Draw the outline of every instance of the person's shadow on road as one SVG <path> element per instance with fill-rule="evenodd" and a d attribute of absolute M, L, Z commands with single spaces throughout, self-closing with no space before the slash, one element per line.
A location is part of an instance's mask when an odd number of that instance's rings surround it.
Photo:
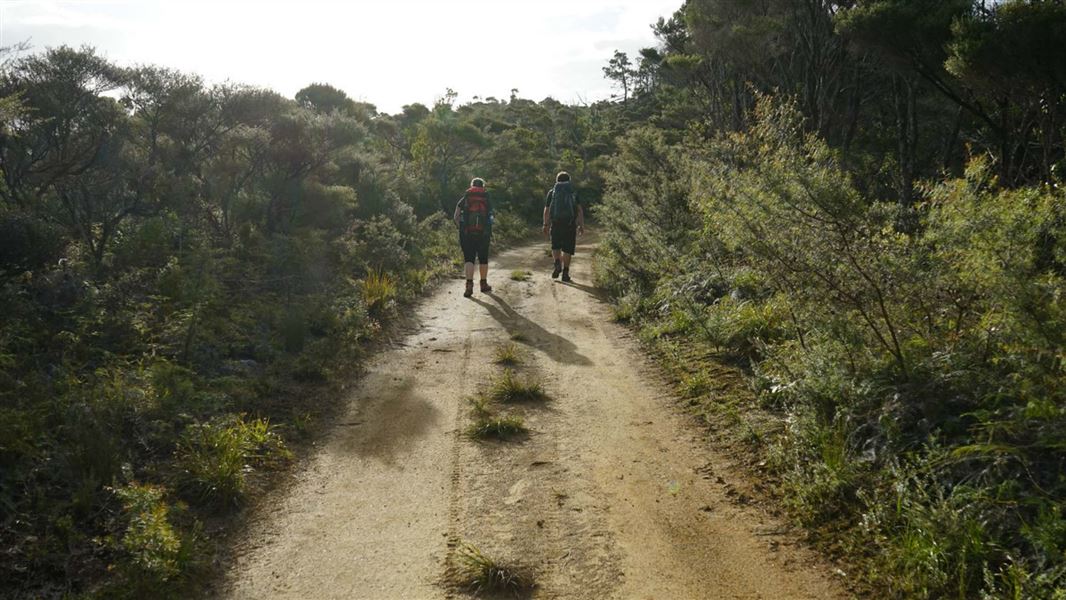
<path fill-rule="evenodd" d="M 559 285 L 563 285 L 575 288 L 588 294 L 601 301 L 607 301 L 607 297 L 606 293 L 603 289 L 593 286 L 579 283 L 571 281 L 572 282 L 559 282 Z"/>
<path fill-rule="evenodd" d="M 518 313 L 500 297 L 491 293 L 487 295 L 497 304 L 489 303 L 474 297 L 470 299 L 485 308 L 494 319 L 498 322 L 513 336 L 521 335 L 515 340 L 543 352 L 556 361 L 567 364 L 590 366 L 594 364 L 590 359 L 578 352 L 575 344 L 568 339 L 548 331 L 535 322 Z"/>

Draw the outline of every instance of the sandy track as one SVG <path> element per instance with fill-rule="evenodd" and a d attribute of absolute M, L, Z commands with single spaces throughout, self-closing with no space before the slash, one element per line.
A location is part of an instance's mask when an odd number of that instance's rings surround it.
<path fill-rule="evenodd" d="M 291 487 L 266 500 L 237 546 L 222 595 L 232 598 L 449 598 L 463 595 L 442 584 L 451 552 L 460 540 L 472 543 L 490 555 L 530 566 L 537 578 L 536 598 L 845 598 L 830 572 L 760 509 L 732 502 L 729 464 L 709 451 L 689 419 L 677 413 L 669 393 L 622 327 L 609 323 L 609 310 L 590 285 L 590 246 L 579 246 L 572 285 L 551 281 L 543 243 L 506 252 L 493 263 L 493 294 L 462 298 L 460 281 L 450 282 L 417 308 L 418 329 L 375 359 L 354 393 L 347 412 Z M 552 399 L 545 403 L 515 407 L 532 431 L 524 440 L 507 443 L 473 443 L 459 434 L 471 419 L 465 399 L 501 370 L 491 363 L 496 347 L 520 333 L 524 375 L 542 380 Z M 529 282 L 509 280 L 512 269 L 531 269 L 535 274 Z"/>

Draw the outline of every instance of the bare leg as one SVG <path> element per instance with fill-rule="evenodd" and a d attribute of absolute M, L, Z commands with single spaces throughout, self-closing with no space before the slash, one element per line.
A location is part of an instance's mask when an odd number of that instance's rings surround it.
<path fill-rule="evenodd" d="M 465 274 L 467 280 L 472 280 L 474 273 L 474 263 L 468 261 L 465 265 Z"/>
<path fill-rule="evenodd" d="M 572 257 L 571 255 L 564 252 L 562 262 L 563 267 L 561 280 L 564 282 L 568 282 L 572 281 L 569 274 L 569 269 Z"/>
<path fill-rule="evenodd" d="M 479 265 L 480 279 L 483 280 L 487 279 L 488 265 L 487 263 L 480 263 Z M 472 270 L 471 275 L 472 277 Z"/>

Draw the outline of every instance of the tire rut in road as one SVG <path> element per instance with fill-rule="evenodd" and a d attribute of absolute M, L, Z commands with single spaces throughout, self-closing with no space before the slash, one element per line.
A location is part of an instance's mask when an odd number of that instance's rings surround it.
<path fill-rule="evenodd" d="M 456 289 L 440 289 L 417 311 L 421 327 L 375 361 L 353 395 L 343 422 L 359 426 L 337 427 L 300 473 L 295 484 L 264 505 L 263 524 L 249 533 L 230 575 L 230 598 L 431 598 L 467 596 L 448 583 L 459 543 L 470 542 L 495 559 L 534 567 L 538 583 L 534 597 L 587 599 L 644 597 L 787 598 L 842 598 L 826 567 L 797 547 L 766 548 L 772 540 L 752 531 L 772 531 L 774 523 L 748 508 L 738 507 L 700 469 L 715 461 L 689 422 L 675 410 L 669 387 L 642 370 L 639 349 L 620 327 L 607 322 L 609 311 L 588 285 L 588 262 L 581 260 L 573 270 L 578 284 L 555 283 L 541 270 L 528 282 L 499 281 L 497 293 L 463 300 Z M 552 398 L 548 403 L 510 406 L 525 418 L 531 434 L 515 443 L 475 442 L 462 435 L 471 415 L 465 398 L 501 370 L 491 364 L 493 348 L 519 334 L 525 360 L 520 372 L 540 379 Z M 526 247 L 501 255 L 492 273 L 530 267 L 544 257 L 535 247 Z M 715 463 L 713 471 L 732 478 L 726 466 Z"/>

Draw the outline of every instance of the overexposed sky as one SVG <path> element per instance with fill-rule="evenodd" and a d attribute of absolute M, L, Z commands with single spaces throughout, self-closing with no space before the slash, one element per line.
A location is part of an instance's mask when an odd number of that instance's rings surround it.
<path fill-rule="evenodd" d="M 63 1 L 0 0 L 0 47 L 28 41 L 33 49 L 62 45 L 90 45 L 119 65 L 156 64 L 200 74 L 210 83 L 228 80 L 267 87 L 290 97 L 310 82 L 325 82 L 344 90 L 353 98 L 375 104 L 381 112 L 394 113 L 413 101 L 431 104 L 451 87 L 463 102 L 475 96 L 507 99 L 514 87 L 522 97 L 540 100 L 548 96 L 570 103 L 606 99 L 613 91 L 601 72 L 616 48 L 635 56 L 638 49 L 656 44 L 650 26 L 661 16 L 670 16 L 684 0 L 545 0 L 522 2 L 511 0 L 396 0 L 335 2 L 309 1 L 272 2 L 120 1 L 71 0 Z"/>

